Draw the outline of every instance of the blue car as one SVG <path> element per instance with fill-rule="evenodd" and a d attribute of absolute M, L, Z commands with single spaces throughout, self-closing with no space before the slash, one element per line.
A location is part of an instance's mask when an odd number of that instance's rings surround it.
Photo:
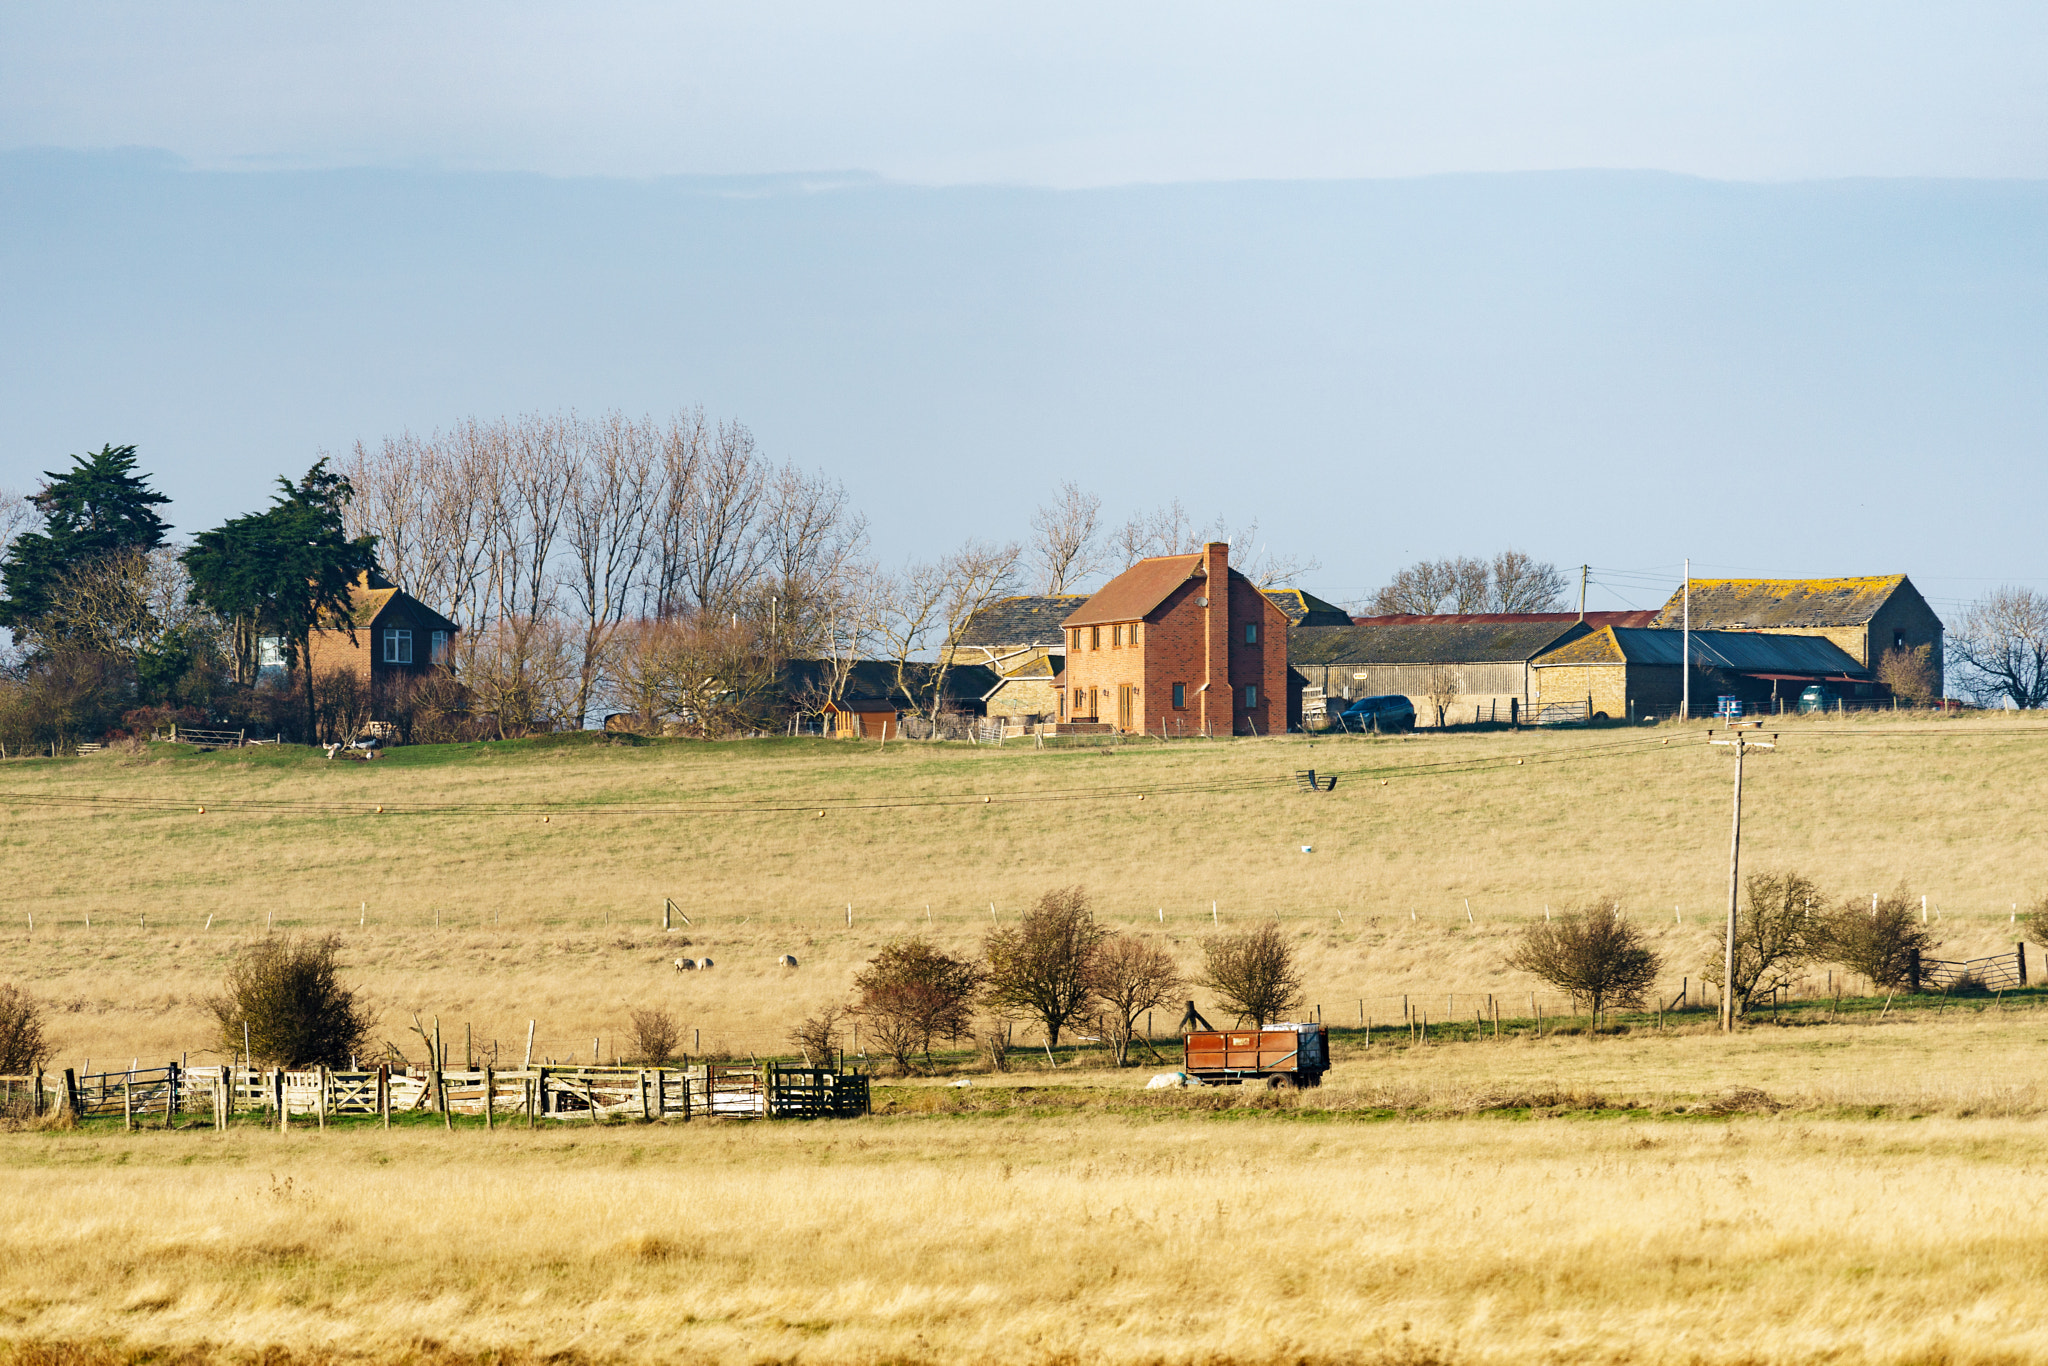
<path fill-rule="evenodd" d="M 1339 721 L 1344 731 L 1356 733 L 1384 733 L 1413 730 L 1416 720 L 1415 708 L 1409 698 L 1402 695 L 1383 695 L 1359 699 L 1347 705 L 1340 714 Z"/>

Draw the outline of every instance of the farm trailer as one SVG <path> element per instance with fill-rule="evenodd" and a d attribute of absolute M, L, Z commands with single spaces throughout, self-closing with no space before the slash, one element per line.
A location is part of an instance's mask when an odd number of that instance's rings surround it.
<path fill-rule="evenodd" d="M 1189 1030 L 1185 1035 L 1184 1069 L 1190 1080 L 1204 1085 L 1259 1084 L 1274 1088 L 1317 1087 L 1331 1063 L 1327 1027 L 1320 1023 L 1275 1023 L 1256 1028 L 1237 1030 Z"/>

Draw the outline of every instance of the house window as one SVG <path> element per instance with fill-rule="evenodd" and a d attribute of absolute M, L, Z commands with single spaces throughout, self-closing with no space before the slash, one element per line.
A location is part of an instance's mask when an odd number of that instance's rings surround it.
<path fill-rule="evenodd" d="M 1128 628 L 1128 643 L 1134 647 L 1140 643 L 1140 629 L 1138 623 L 1132 623 Z"/>
<path fill-rule="evenodd" d="M 1902 629 L 1895 629 L 1893 633 L 1895 649 L 1902 649 L 1906 648 L 1906 632 Z"/>
<path fill-rule="evenodd" d="M 1085 703 L 1084 690 L 1076 687 L 1073 691 L 1073 703 L 1074 715 L 1078 717 L 1083 714 L 1083 708 Z"/>
<path fill-rule="evenodd" d="M 1121 648 L 1123 644 L 1123 627 L 1120 623 L 1112 626 L 1112 648 Z"/>
<path fill-rule="evenodd" d="M 282 637 L 273 635 L 266 635 L 257 638 L 257 664 L 259 668 L 283 668 L 285 661 Z"/>
<path fill-rule="evenodd" d="M 1257 699 L 1258 691 L 1256 685 L 1247 685 L 1244 689 L 1244 706 L 1248 709 L 1253 709 L 1257 707 Z"/>
<path fill-rule="evenodd" d="M 447 660 L 449 633 L 443 630 L 436 630 L 431 633 L 431 646 L 430 663 L 443 666 Z"/>
<path fill-rule="evenodd" d="M 412 632 L 408 629 L 386 629 L 384 636 L 383 663 L 409 664 L 413 661 L 412 644 Z"/>
<path fill-rule="evenodd" d="M 1177 709 L 1185 709 L 1186 703 L 1186 685 L 1182 683 L 1173 683 L 1172 688 L 1172 706 Z"/>
<path fill-rule="evenodd" d="M 1090 650 L 1098 650 L 1101 648 L 1101 631 L 1099 626 L 1090 627 Z"/>
<path fill-rule="evenodd" d="M 1244 640 L 1246 644 L 1256 644 L 1258 640 L 1258 627 L 1256 623 L 1246 623 L 1244 629 Z"/>

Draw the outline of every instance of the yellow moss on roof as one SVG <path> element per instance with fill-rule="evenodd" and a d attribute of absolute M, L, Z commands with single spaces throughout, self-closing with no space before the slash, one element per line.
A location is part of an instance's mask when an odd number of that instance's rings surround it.
<path fill-rule="evenodd" d="M 1823 628 L 1859 626 L 1868 622 L 1908 581 L 1903 573 L 1882 576 L 1806 579 L 1692 579 L 1690 617 L 1693 629 Z M 1680 587 L 1651 624 L 1658 628 L 1678 628 L 1685 618 L 1685 589 Z"/>
<path fill-rule="evenodd" d="M 1608 625 L 1543 654 L 1537 661 L 1541 665 L 1564 664 L 1616 664 L 1626 662 L 1626 656 L 1617 639 L 1613 627 Z"/>

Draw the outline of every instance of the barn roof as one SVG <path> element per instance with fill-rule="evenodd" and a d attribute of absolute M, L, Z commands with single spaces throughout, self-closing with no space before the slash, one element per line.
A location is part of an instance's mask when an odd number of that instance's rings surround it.
<path fill-rule="evenodd" d="M 1741 631 L 1692 630 L 1691 647 L 1696 663 L 1736 673 L 1776 673 L 1790 675 L 1862 675 L 1867 671 L 1851 656 L 1824 637 Z M 1563 665 L 1623 663 L 1678 667 L 1683 657 L 1684 633 L 1675 630 L 1607 627 L 1545 653 L 1534 662 L 1538 668 Z"/>
<path fill-rule="evenodd" d="M 1540 613 L 1405 614 L 1351 617 L 1351 624 L 1364 625 L 1572 622 L 1582 619 L 1577 612 L 1548 612 Z M 1583 614 L 1583 620 L 1592 628 L 1610 625 L 1619 626 L 1649 627 L 1657 615 L 1656 609 L 1625 611 L 1590 611 Z"/>
<path fill-rule="evenodd" d="M 1567 621 L 1429 621 L 1384 625 L 1356 625 L 1348 627 L 1305 627 L 1289 634 L 1289 662 L 1294 665 L 1325 666 L 1356 664 L 1450 664 L 1526 662 L 1563 641 L 1586 632 L 1574 614 Z"/>
<path fill-rule="evenodd" d="M 1028 595 L 1002 598 L 986 605 L 971 616 L 954 641 L 955 647 L 1013 647 L 1043 644 L 1064 644 L 1063 620 L 1089 599 L 1087 594 L 1070 595 Z"/>
<path fill-rule="evenodd" d="M 1692 579 L 1690 617 L 1693 629 L 1766 629 L 1843 627 L 1865 625 L 1908 582 L 1904 573 L 1881 576 L 1815 579 Z M 1657 614 L 1653 625 L 1676 630 L 1684 623 L 1685 590 L 1682 586 Z"/>
<path fill-rule="evenodd" d="M 1262 590 L 1263 596 L 1281 610 L 1287 617 L 1291 626 L 1340 626 L 1352 624 L 1352 619 L 1343 609 L 1304 590 L 1295 588 Z"/>

